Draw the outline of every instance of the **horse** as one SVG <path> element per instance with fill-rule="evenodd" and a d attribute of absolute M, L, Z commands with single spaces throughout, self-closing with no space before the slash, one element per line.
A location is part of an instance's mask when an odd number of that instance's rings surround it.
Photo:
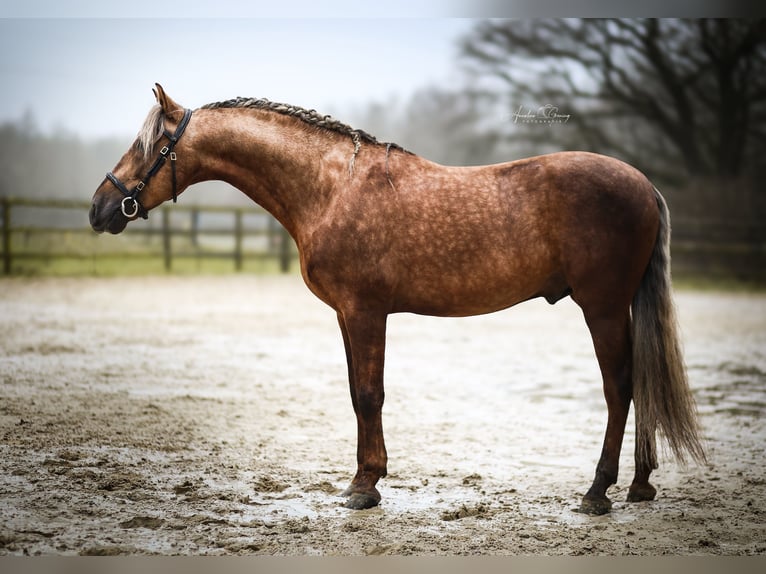
<path fill-rule="evenodd" d="M 648 478 L 657 465 L 657 435 L 661 436 L 681 463 L 689 457 L 704 464 L 706 455 L 683 360 L 670 278 L 670 226 L 668 206 L 660 193 L 640 171 L 614 158 L 581 151 L 560 152 L 486 166 L 458 167 L 440 165 L 312 110 L 262 99 L 236 98 L 185 110 L 156 83 L 156 101 L 135 141 L 95 191 L 88 216 L 95 232 L 121 233 L 127 225 L 197 182 L 216 179 L 232 184 L 269 212 L 287 229 L 298 249 L 302 277 L 309 289 L 336 312 L 346 355 L 350 393 L 357 424 L 357 470 L 344 494 L 347 509 L 367 509 L 381 503 L 377 484 L 388 472 L 381 414 L 384 398 L 384 361 L 387 317 L 394 313 L 455 317 L 492 313 L 541 296 L 552 304 L 568 296 L 580 307 L 594 344 L 608 413 L 603 446 L 591 486 L 584 495 L 578 510 L 595 516 L 609 512 L 612 506 L 606 490 L 617 481 L 619 457 L 631 401 L 635 407 L 635 473 L 626 498 L 631 502 L 654 500 L 657 491 Z"/>

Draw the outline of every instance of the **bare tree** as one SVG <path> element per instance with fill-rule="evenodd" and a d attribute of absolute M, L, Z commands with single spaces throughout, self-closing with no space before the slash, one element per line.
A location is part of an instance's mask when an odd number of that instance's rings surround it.
<path fill-rule="evenodd" d="M 539 105 L 553 103 L 566 110 L 571 123 L 557 134 L 562 145 L 571 146 L 574 142 L 593 150 L 620 156 L 657 176 L 711 176 L 731 178 L 741 175 L 747 166 L 766 158 L 766 19 L 739 20 L 615 19 L 560 19 L 544 20 L 488 21 L 480 23 L 463 42 L 463 52 L 469 66 L 480 78 L 495 80 L 490 90 L 504 94 L 511 113 L 523 102 Z M 527 129 L 525 136 L 551 137 L 540 130 Z"/>

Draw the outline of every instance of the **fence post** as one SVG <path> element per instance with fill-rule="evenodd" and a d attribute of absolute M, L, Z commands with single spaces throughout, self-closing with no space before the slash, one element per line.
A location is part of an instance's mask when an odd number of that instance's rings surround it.
<path fill-rule="evenodd" d="M 198 245 L 199 218 L 199 209 L 195 207 L 191 212 L 190 238 L 192 246 L 196 248 Z"/>
<path fill-rule="evenodd" d="M 171 240 L 170 217 L 170 212 L 168 208 L 162 208 L 162 226 L 163 246 L 164 264 L 165 270 L 169 272 L 171 269 L 172 262 L 171 257 Z"/>
<path fill-rule="evenodd" d="M 3 227 L 2 237 L 3 251 L 3 268 L 4 274 L 9 275 L 11 272 L 12 261 L 11 244 L 11 203 L 10 198 L 4 197 L 2 200 L 3 215 L 2 219 Z"/>
<path fill-rule="evenodd" d="M 268 248 L 270 251 L 276 248 L 278 245 L 280 234 L 279 236 L 280 225 L 277 221 L 273 216 L 267 216 L 267 226 Z"/>
<path fill-rule="evenodd" d="M 291 238 L 286 229 L 282 226 L 281 230 L 280 255 L 280 266 L 281 272 L 285 273 L 289 272 L 290 264 L 290 246 Z"/>
<path fill-rule="evenodd" d="M 236 271 L 241 271 L 243 266 L 243 255 L 242 251 L 243 237 L 243 214 L 241 209 L 237 209 L 235 212 L 235 226 L 234 230 L 235 234 L 235 248 L 234 252 L 235 266 Z"/>

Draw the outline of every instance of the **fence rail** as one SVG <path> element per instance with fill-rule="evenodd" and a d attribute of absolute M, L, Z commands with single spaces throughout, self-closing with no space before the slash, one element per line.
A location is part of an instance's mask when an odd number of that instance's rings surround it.
<path fill-rule="evenodd" d="M 292 239 L 276 220 L 260 207 L 199 206 L 179 205 L 157 209 L 159 216 L 142 225 L 132 225 L 118 238 L 112 237 L 98 238 L 88 224 L 87 215 L 91 203 L 74 200 L 54 200 L 5 197 L 0 199 L 0 225 L 2 268 L 5 275 L 15 274 L 22 262 L 62 259 L 91 260 L 95 261 L 116 258 L 125 260 L 161 256 L 165 271 L 173 270 L 173 260 L 184 258 L 209 259 L 231 259 L 236 271 L 242 270 L 245 260 L 253 258 L 277 260 L 281 272 L 288 272 L 296 251 Z M 75 242 L 71 237 L 80 237 Z"/>

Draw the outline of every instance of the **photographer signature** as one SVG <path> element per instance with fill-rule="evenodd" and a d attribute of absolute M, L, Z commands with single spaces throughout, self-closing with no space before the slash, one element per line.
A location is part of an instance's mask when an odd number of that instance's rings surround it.
<path fill-rule="evenodd" d="M 559 113 L 559 108 L 551 104 L 540 107 L 535 111 L 531 108 L 526 108 L 522 105 L 519 105 L 518 109 L 512 113 L 513 123 L 534 123 L 547 124 L 560 123 L 564 124 L 568 122 L 571 116 L 570 114 L 565 114 Z"/>

